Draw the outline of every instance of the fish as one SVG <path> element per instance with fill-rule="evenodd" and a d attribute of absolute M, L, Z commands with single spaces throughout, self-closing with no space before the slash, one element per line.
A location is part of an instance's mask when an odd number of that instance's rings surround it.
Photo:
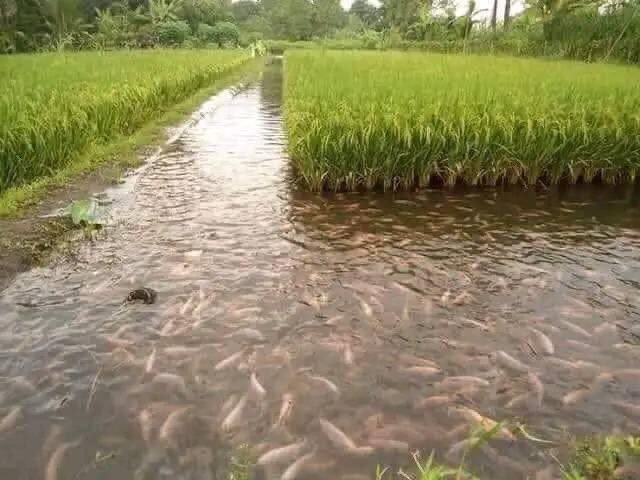
<path fill-rule="evenodd" d="M 301 457 L 289 466 L 284 472 L 281 477 L 281 480 L 295 480 L 301 471 L 310 460 L 314 457 L 316 452 L 315 450 Z"/>
<path fill-rule="evenodd" d="M 418 408 L 434 408 L 446 405 L 453 402 L 452 398 L 448 396 L 442 395 L 433 395 L 435 396 L 430 396 L 418 401 L 415 406 Z"/>
<path fill-rule="evenodd" d="M 406 368 L 405 371 L 409 373 L 416 374 L 427 377 L 430 377 L 441 373 L 441 369 L 428 366 L 412 366 Z"/>
<path fill-rule="evenodd" d="M 308 378 L 323 384 L 324 385 L 332 392 L 337 395 L 341 394 L 340 393 L 339 388 L 333 382 L 322 376 L 308 375 Z"/>
<path fill-rule="evenodd" d="M 232 338 L 243 337 L 249 340 L 260 342 L 264 341 L 264 335 L 258 330 L 253 328 L 245 327 L 246 328 L 241 328 L 232 333 L 225 336 L 225 338 Z"/>
<path fill-rule="evenodd" d="M 604 333 L 609 333 L 613 334 L 617 333 L 617 329 L 615 325 L 613 323 L 607 322 L 603 322 L 603 323 L 595 328 L 594 329 L 594 333 L 598 335 L 600 335 Z"/>
<path fill-rule="evenodd" d="M 227 399 L 224 403 L 220 409 L 220 415 L 221 417 L 225 417 L 231 410 L 235 405 L 236 404 L 238 399 L 238 395 L 234 394 L 227 398 Z"/>
<path fill-rule="evenodd" d="M 339 314 L 332 317 L 325 321 L 325 324 L 328 325 L 335 325 L 343 319 L 344 317 L 345 316 Z"/>
<path fill-rule="evenodd" d="M 156 350 L 154 346 L 151 353 L 147 359 L 145 366 L 145 372 L 150 373 L 153 369 L 155 363 L 156 355 Z"/>
<path fill-rule="evenodd" d="M 265 453 L 259 457 L 256 463 L 257 466 L 269 466 L 288 462 L 296 458 L 307 448 L 307 444 L 306 439 L 289 445 L 273 449 Z"/>
<path fill-rule="evenodd" d="M 560 321 L 569 329 L 574 332 L 587 338 L 591 338 L 592 337 L 591 333 L 590 333 L 581 327 L 573 323 L 563 319 L 563 320 Z"/>
<path fill-rule="evenodd" d="M 484 323 L 472 319 L 466 318 L 461 318 L 460 320 L 465 323 L 470 325 L 471 326 L 479 328 L 484 331 L 487 332 L 493 330 L 489 326 Z"/>
<path fill-rule="evenodd" d="M 164 348 L 163 352 L 170 357 L 184 357 L 192 355 L 200 351 L 200 348 L 194 347 L 189 347 L 183 346 L 177 345 L 179 346 L 173 346 Z"/>
<path fill-rule="evenodd" d="M 485 379 L 479 377 L 471 376 L 451 376 L 453 377 L 448 377 L 436 384 L 436 387 L 443 389 L 450 389 L 448 388 L 459 389 L 473 387 L 488 387 L 491 383 Z"/>
<path fill-rule="evenodd" d="M 516 373 L 525 373 L 529 372 L 529 367 L 522 362 L 513 357 L 505 352 L 501 350 L 496 352 L 495 353 L 495 359 L 499 366 L 504 369 L 509 370 Z"/>
<path fill-rule="evenodd" d="M 467 450 L 473 446 L 474 441 L 468 438 L 457 442 L 451 446 L 445 455 L 448 460 L 453 462 L 457 462 L 463 453 L 463 452 Z"/>
<path fill-rule="evenodd" d="M 535 396 L 536 404 L 539 408 L 542 405 L 544 397 L 544 386 L 537 374 L 529 373 L 528 378 L 529 383 L 532 389 L 532 392 Z"/>
<path fill-rule="evenodd" d="M 373 315 L 373 311 L 371 305 L 368 303 L 361 297 L 355 294 L 354 293 L 355 298 L 357 298 L 360 304 L 361 308 L 363 312 L 366 316 L 370 317 Z"/>
<path fill-rule="evenodd" d="M 640 418 L 640 405 L 632 404 L 627 402 L 619 401 L 612 401 L 610 404 L 620 410 L 623 413 L 628 416 L 636 418 Z"/>
<path fill-rule="evenodd" d="M 45 480 L 58 480 L 58 472 L 64 458 L 65 453 L 70 449 L 74 448 L 80 444 L 80 441 L 76 441 L 72 442 L 67 442 L 60 445 L 56 448 L 50 457 L 45 468 Z"/>
<path fill-rule="evenodd" d="M 570 392 L 563 396 L 562 401 L 565 406 L 572 405 L 581 401 L 592 391 L 588 388 L 583 388 L 585 389 L 580 389 L 574 390 Z"/>
<path fill-rule="evenodd" d="M 399 359 L 403 362 L 415 365 L 415 364 L 419 364 L 425 366 L 427 366 L 439 369 L 439 365 L 436 363 L 428 359 L 409 354 L 400 354 Z"/>
<path fill-rule="evenodd" d="M 444 305 L 446 305 L 451 295 L 451 291 L 447 289 L 442 295 L 440 299 L 440 302 Z"/>
<path fill-rule="evenodd" d="M 9 411 L 0 421 L 0 433 L 14 428 L 19 421 L 23 415 L 23 406 L 17 405 L 12 407 Z"/>
<path fill-rule="evenodd" d="M 319 421 L 322 432 L 323 432 L 333 446 L 339 449 L 352 450 L 357 448 L 356 444 L 341 430 L 330 422 L 324 418 L 320 418 Z"/>
<path fill-rule="evenodd" d="M 222 422 L 221 427 L 223 431 L 228 432 L 236 427 L 242 415 L 247 403 L 248 398 L 247 395 L 243 395 L 235 406 Z"/>
<path fill-rule="evenodd" d="M 387 451 L 393 451 L 407 453 L 409 452 L 409 444 L 406 442 L 390 439 L 373 439 L 369 441 L 370 445 L 376 449 Z"/>
<path fill-rule="evenodd" d="M 178 391 L 185 396 L 189 395 L 184 378 L 178 375 L 165 372 L 157 374 L 152 380 L 151 383 L 154 384 L 160 384 L 175 388 Z"/>
<path fill-rule="evenodd" d="M 344 349 L 343 355 L 344 361 L 346 365 L 352 365 L 354 361 L 354 357 L 353 352 L 350 345 L 346 345 Z"/>
<path fill-rule="evenodd" d="M 495 420 L 491 419 L 468 407 L 462 406 L 455 406 L 453 407 L 449 407 L 449 411 L 455 412 L 461 415 L 466 420 L 471 423 L 476 423 L 481 425 L 486 431 L 490 431 L 495 428 L 498 424 Z M 505 428 L 501 428 L 500 431 L 501 436 L 508 439 L 513 440 L 514 438 L 513 434 Z"/>
<path fill-rule="evenodd" d="M 187 412 L 191 409 L 191 406 L 185 406 L 177 409 L 170 413 L 159 430 L 158 439 L 164 442 L 171 444 L 175 444 L 175 434 Z"/>
<path fill-rule="evenodd" d="M 474 297 L 470 293 L 465 291 L 461 293 L 454 298 L 452 302 L 455 305 L 462 305 L 467 303 L 471 301 L 473 301 Z"/>
<path fill-rule="evenodd" d="M 531 333 L 532 332 L 536 346 L 537 346 L 539 351 L 545 355 L 554 355 L 555 351 L 554 346 L 552 342 L 548 336 L 541 331 L 534 328 L 530 328 Z"/>
<path fill-rule="evenodd" d="M 147 444 L 151 444 L 152 428 L 152 415 L 149 409 L 143 409 L 138 416 L 138 421 L 140 425 L 141 431 L 141 435 L 143 439 Z"/>
<path fill-rule="evenodd" d="M 291 413 L 293 407 L 294 399 L 293 395 L 289 393 L 285 393 L 282 397 L 282 401 L 279 416 L 276 422 L 276 426 L 281 426 L 285 424 L 288 419 Z"/>
<path fill-rule="evenodd" d="M 241 350 L 227 357 L 219 362 L 215 365 L 214 370 L 218 371 L 235 366 L 240 363 L 245 352 L 244 350 Z"/>
<path fill-rule="evenodd" d="M 174 324 L 174 319 L 170 319 L 163 327 L 160 331 L 159 334 L 162 336 L 167 336 L 171 334 L 170 332 L 173 330 Z"/>
<path fill-rule="evenodd" d="M 179 313 L 181 316 L 185 316 L 193 306 L 194 300 L 195 300 L 195 296 L 193 293 L 181 308 L 180 307 Z"/>
<path fill-rule="evenodd" d="M 249 392 L 252 397 L 257 400 L 262 400 L 266 397 L 266 392 L 265 388 L 261 385 L 256 376 L 255 372 L 251 374 L 249 385 Z"/>
<path fill-rule="evenodd" d="M 612 372 L 613 377 L 623 380 L 640 380 L 640 369 L 619 369 Z"/>
<path fill-rule="evenodd" d="M 530 399 L 530 393 L 525 393 L 518 395 L 510 400 L 505 406 L 505 407 L 510 409 L 515 408 L 519 408 L 523 406 L 528 404 Z"/>
<path fill-rule="evenodd" d="M 50 429 L 49 432 L 44 440 L 42 447 L 42 458 L 48 458 L 54 449 L 54 448 L 59 442 L 62 436 L 63 432 L 62 426 L 58 424 L 53 424 Z"/>

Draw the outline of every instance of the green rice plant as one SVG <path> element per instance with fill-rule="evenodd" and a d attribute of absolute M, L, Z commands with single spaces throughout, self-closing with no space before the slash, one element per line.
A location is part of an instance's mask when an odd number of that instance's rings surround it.
<path fill-rule="evenodd" d="M 130 134 L 161 111 L 237 69 L 250 59 L 249 55 L 235 51 L 197 50 L 156 50 L 148 51 L 95 52 L 5 56 L 0 58 L 0 143 L 0 193 L 11 186 L 20 185 L 50 174 L 67 166 L 90 145 L 105 143 L 120 135 Z"/>
<path fill-rule="evenodd" d="M 392 52 L 353 52 L 288 50 L 285 57 L 285 115 L 291 160 L 299 180 L 310 190 L 407 190 L 434 184 L 453 185 L 460 182 L 472 185 L 522 184 L 601 181 L 611 183 L 635 181 L 640 165 L 640 70 L 625 66 L 485 56 Z"/>

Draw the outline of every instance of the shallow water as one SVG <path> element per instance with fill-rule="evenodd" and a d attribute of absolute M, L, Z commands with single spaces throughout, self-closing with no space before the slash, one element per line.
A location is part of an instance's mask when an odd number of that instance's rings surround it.
<path fill-rule="evenodd" d="M 228 91 L 211 100 L 174 142 L 126 185 L 109 193 L 115 200 L 110 222 L 96 242 L 86 242 L 72 259 L 22 274 L 0 296 L 0 479 L 223 479 L 232 453 L 247 443 L 256 456 L 273 448 L 306 439 L 296 457 L 315 452 L 296 478 L 357 478 L 351 474 L 371 474 L 376 464 L 408 465 L 408 451 L 435 452 L 440 460 L 456 465 L 460 457 L 449 447 L 466 438 L 475 416 L 463 405 L 511 428 L 520 421 L 533 436 L 563 444 L 570 434 L 631 431 L 640 418 L 626 403 L 637 404 L 640 393 L 640 347 L 632 327 L 640 322 L 640 222 L 638 194 L 631 189 L 574 188 L 549 192 L 423 192 L 413 195 L 312 195 L 298 191 L 290 180 L 280 116 L 280 72 L 272 65 L 261 80 L 240 91 Z M 493 479 L 523 478 L 553 463 L 548 446 L 504 431 L 467 457 L 474 472 Z M 142 285 L 159 291 L 154 305 L 122 303 L 130 290 Z M 295 457 L 258 473 L 259 478 L 278 478 Z M 343 430 L 360 449 L 348 446 L 321 418 Z M 553 355 L 533 333 L 531 327 L 545 333 L 553 344 Z M 249 385 L 252 371 L 266 392 Z"/>

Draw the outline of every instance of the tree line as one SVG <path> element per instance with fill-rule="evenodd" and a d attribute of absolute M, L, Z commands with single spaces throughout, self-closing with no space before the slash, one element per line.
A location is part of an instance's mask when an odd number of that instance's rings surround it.
<path fill-rule="evenodd" d="M 489 12 L 477 8 L 474 0 L 469 0 L 466 11 L 459 15 L 454 0 L 381 0 L 380 6 L 371 5 L 367 0 L 355 0 L 349 10 L 345 11 L 338 0 L 160 0 L 0 0 L 0 52 L 4 53 L 73 48 L 144 48 L 158 45 L 183 46 L 230 46 L 247 45 L 259 39 L 277 39 L 291 41 L 322 41 L 328 44 L 348 48 L 396 48 L 415 47 L 446 51 L 504 50 L 508 53 L 531 55 L 558 52 L 563 55 L 583 58 L 612 56 L 619 59 L 635 62 L 640 60 L 640 0 L 528 0 L 524 10 L 512 15 L 511 0 L 506 0 L 503 12 L 498 10 L 498 1 L 494 0 Z"/>

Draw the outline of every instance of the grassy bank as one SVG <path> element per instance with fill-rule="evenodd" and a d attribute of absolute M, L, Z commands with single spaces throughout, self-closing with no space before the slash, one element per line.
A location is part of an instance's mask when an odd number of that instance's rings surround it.
<path fill-rule="evenodd" d="M 4 87 L 0 95 L 0 194 L 13 186 L 22 185 L 42 177 L 50 176 L 73 163 L 91 146 L 105 144 L 120 135 L 129 135 L 164 109 L 185 99 L 196 91 L 222 78 L 249 61 L 248 55 L 234 51 L 197 50 L 193 51 L 150 51 L 95 52 L 64 54 L 24 55 L 0 58 L 0 78 Z"/>
<path fill-rule="evenodd" d="M 610 183 L 634 181 L 640 167 L 640 71 L 631 67 L 522 59 L 393 52 L 301 51 L 287 51 L 285 65 L 285 112 L 291 159 L 299 178 L 312 190 L 409 189 L 435 183 L 485 185 L 512 183 L 603 181 Z"/>

